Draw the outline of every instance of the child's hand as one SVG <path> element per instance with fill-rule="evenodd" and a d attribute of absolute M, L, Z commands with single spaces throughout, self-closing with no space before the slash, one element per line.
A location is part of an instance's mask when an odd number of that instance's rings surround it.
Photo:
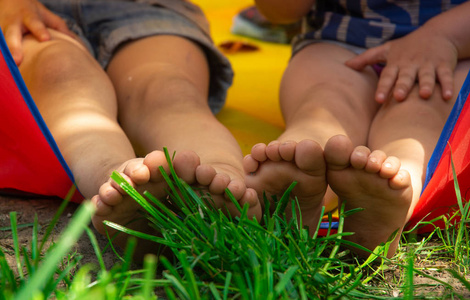
<path fill-rule="evenodd" d="M 69 31 L 64 20 L 54 14 L 46 8 L 39 2 L 35 0 L 0 0 L 0 26 L 10 51 L 15 61 L 18 65 L 22 62 L 23 58 L 22 39 L 25 34 L 30 33 L 40 41 L 46 41 L 50 39 L 50 35 L 47 28 L 51 28 L 71 36 L 74 34 Z"/>
<path fill-rule="evenodd" d="M 398 101 L 404 101 L 417 81 L 419 85 L 419 96 L 425 99 L 429 98 L 432 94 L 437 82 L 441 84 L 442 96 L 445 100 L 451 99 L 453 94 L 453 72 L 457 63 L 457 50 L 453 43 L 447 38 L 436 33 L 430 32 L 426 28 L 421 28 L 408 35 L 399 39 L 390 41 L 382 45 L 368 50 L 354 58 L 346 62 L 346 65 L 357 70 L 361 70 L 367 65 L 372 65 L 378 63 L 384 63 L 386 64 L 380 76 L 375 96 L 377 102 L 382 103 L 391 95 Z"/>

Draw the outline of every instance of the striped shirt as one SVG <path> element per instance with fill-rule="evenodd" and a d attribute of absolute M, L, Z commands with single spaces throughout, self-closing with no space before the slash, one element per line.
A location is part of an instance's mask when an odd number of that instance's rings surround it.
<path fill-rule="evenodd" d="M 303 33 L 300 39 L 329 40 L 334 40 L 365 48 L 375 47 L 389 40 L 401 37 L 411 32 L 433 17 L 464 2 L 464 0 L 317 0 L 316 6 L 305 19 Z"/>

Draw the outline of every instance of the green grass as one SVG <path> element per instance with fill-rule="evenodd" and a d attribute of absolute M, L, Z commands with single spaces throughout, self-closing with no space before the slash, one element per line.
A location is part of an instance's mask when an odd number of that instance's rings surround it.
<path fill-rule="evenodd" d="M 301 227 L 294 216 L 289 222 L 283 212 L 289 201 L 293 201 L 293 215 L 297 204 L 288 197 L 293 185 L 277 203 L 273 214 L 265 214 L 261 223 L 247 217 L 247 207 L 239 207 L 241 216 L 235 218 L 214 209 L 209 195 L 202 196 L 178 178 L 172 167 L 170 174 L 165 174 L 169 187 L 170 199 L 163 202 L 146 193 L 142 196 L 115 172 L 111 177 L 137 201 L 141 204 L 157 234 L 151 235 L 132 231 L 109 221 L 107 226 L 168 246 L 174 255 L 168 258 L 146 255 L 142 269 L 132 270 L 130 264 L 136 241 L 131 239 L 119 264 L 107 271 L 96 238 L 87 227 L 94 209 L 89 202 L 83 203 L 60 238 L 46 250 L 44 245 L 50 236 L 50 230 L 40 239 L 37 219 L 33 224 L 33 231 L 29 248 L 20 247 L 17 237 L 18 226 L 15 213 L 10 215 L 15 259 L 14 265 L 9 265 L 5 258 L 4 250 L 0 249 L 0 299 L 156 299 L 155 290 L 162 291 L 167 299 L 392 299 L 430 299 L 465 299 L 452 286 L 429 273 L 433 261 L 446 262 L 446 266 L 439 271 L 450 275 L 470 292 L 469 271 L 469 238 L 468 234 L 469 204 L 462 199 L 457 184 L 456 191 L 460 209 L 455 214 L 441 217 L 446 225 L 443 229 L 437 228 L 429 235 L 419 239 L 410 233 L 403 235 L 400 248 L 392 260 L 383 257 L 388 245 L 381 245 L 366 259 L 358 259 L 342 246 L 352 246 L 343 237 L 349 234 L 342 231 L 343 216 L 337 233 L 322 237 Z M 71 252 L 71 247 L 83 233 L 87 234 L 95 250 L 98 265 L 80 265 L 80 254 Z M 422 292 L 423 287 L 441 288 L 440 294 Z M 429 280 L 424 286 L 414 283 L 419 276 Z M 48 228 L 53 227 L 66 204 L 65 202 Z"/>

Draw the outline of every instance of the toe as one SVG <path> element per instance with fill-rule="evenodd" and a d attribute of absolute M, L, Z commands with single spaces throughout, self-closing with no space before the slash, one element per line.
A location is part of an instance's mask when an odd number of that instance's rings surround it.
<path fill-rule="evenodd" d="M 318 143 L 312 140 L 303 140 L 297 144 L 295 152 L 295 162 L 298 168 L 306 172 L 311 175 L 320 175 L 324 173 L 325 169 L 325 161 L 322 148 Z M 321 172 L 317 174 L 315 172 Z"/>
<path fill-rule="evenodd" d="M 368 160 L 368 158 L 371 152 L 370 149 L 364 146 L 359 146 L 357 147 L 356 147 L 351 155 L 350 159 L 352 167 L 356 169 L 364 169 L 367 164 Z"/>
<path fill-rule="evenodd" d="M 142 160 L 141 159 L 139 160 L 133 160 L 128 163 L 125 168 L 123 172 L 125 174 L 130 177 L 130 178 L 135 184 L 140 185 L 147 183 L 150 179 L 150 172 L 149 168 L 145 165 L 144 165 Z"/>
<path fill-rule="evenodd" d="M 94 204 L 96 209 L 95 214 L 97 216 L 106 216 L 111 214 L 113 210 L 113 207 L 108 205 L 103 202 L 99 195 L 94 195 L 96 196 L 92 197 L 91 202 Z"/>
<path fill-rule="evenodd" d="M 233 179 L 228 183 L 227 187 L 230 191 L 234 197 L 237 201 L 242 198 L 246 191 L 246 186 L 244 182 L 242 180 L 238 179 Z"/>
<path fill-rule="evenodd" d="M 101 196 L 105 198 L 111 198 L 106 195 L 109 193 L 113 193 L 109 195 L 114 195 L 116 190 L 121 196 L 123 195 L 127 195 L 127 194 L 122 188 L 119 184 L 114 181 L 108 181 L 107 183 L 103 184 L 100 188 L 100 196 Z M 135 184 L 133 182 L 130 177 L 123 173 L 119 173 L 131 186 L 135 188 Z M 101 194 L 102 189 L 106 194 Z"/>
<path fill-rule="evenodd" d="M 276 141 L 272 141 L 271 144 L 270 142 L 266 148 L 266 154 L 268 158 L 272 161 L 281 161 L 281 156 L 279 152 L 280 142 Z"/>
<path fill-rule="evenodd" d="M 392 177 L 389 181 L 389 185 L 391 189 L 398 190 L 403 189 L 409 187 L 411 184 L 411 178 L 409 172 L 405 170 L 402 169 L 398 171 L 396 175 Z"/>
<path fill-rule="evenodd" d="M 329 169 L 334 170 L 341 170 L 347 168 L 350 164 L 350 156 L 353 150 L 353 146 L 351 141 L 345 136 L 341 135 L 337 135 L 329 139 L 325 146 L 324 155 Z"/>
<path fill-rule="evenodd" d="M 243 166 L 245 173 L 252 173 L 256 172 L 259 166 L 259 161 L 253 158 L 251 154 L 249 154 L 243 158 Z"/>
<path fill-rule="evenodd" d="M 252 158 L 260 162 L 263 162 L 267 160 L 266 149 L 267 146 L 263 143 L 258 143 L 252 147 L 251 154 Z"/>
<path fill-rule="evenodd" d="M 218 195 L 222 195 L 230 182 L 230 178 L 227 174 L 219 173 L 214 176 L 214 177 L 212 181 L 209 186 L 209 191 L 211 194 Z"/>
<path fill-rule="evenodd" d="M 286 161 L 293 161 L 295 156 L 296 142 L 292 141 L 288 141 L 279 145 L 279 153 L 282 159 Z"/>
<path fill-rule="evenodd" d="M 166 173 L 169 173 L 169 166 L 165 156 L 165 153 L 161 151 L 154 151 L 148 154 L 147 154 L 143 161 L 143 163 L 148 169 L 150 173 L 150 179 L 153 181 L 161 181 L 163 177 L 160 170 L 160 165 L 164 169 Z"/>
<path fill-rule="evenodd" d="M 175 171 L 178 176 L 188 184 L 192 184 L 196 183 L 196 169 L 200 164 L 200 158 L 195 152 L 191 151 L 182 151 L 184 152 L 177 153 L 173 162 Z"/>
<path fill-rule="evenodd" d="M 252 218 L 254 217 L 259 221 L 261 221 L 262 215 L 262 207 L 259 201 L 256 191 L 252 189 L 248 188 L 245 193 L 242 197 L 239 202 L 241 207 L 248 203 L 249 209 L 247 214 L 248 218 Z"/>
<path fill-rule="evenodd" d="M 122 197 L 122 193 L 113 185 L 117 185 L 117 184 L 109 182 L 105 182 L 99 189 L 99 194 L 98 194 L 100 198 L 110 205 L 114 205 L 118 204 L 121 201 Z"/>
<path fill-rule="evenodd" d="M 374 150 L 369 156 L 367 163 L 365 167 L 365 171 L 369 173 L 376 173 L 380 172 L 381 169 L 384 162 L 387 157 L 385 153 L 384 152 L 379 150 Z"/>
<path fill-rule="evenodd" d="M 385 159 L 380 170 L 380 177 L 385 178 L 391 178 L 396 175 L 399 170 L 401 166 L 401 164 L 400 160 L 396 157 L 390 156 Z"/>
<path fill-rule="evenodd" d="M 197 183 L 203 186 L 209 186 L 216 174 L 216 171 L 212 166 L 208 165 L 198 165 L 196 169 L 196 179 Z"/>

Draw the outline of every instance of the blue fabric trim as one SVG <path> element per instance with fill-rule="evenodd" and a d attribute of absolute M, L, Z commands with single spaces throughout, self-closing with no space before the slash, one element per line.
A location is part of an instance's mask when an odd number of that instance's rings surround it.
<path fill-rule="evenodd" d="M 322 222 L 321 221 L 319 229 L 320 228 L 321 229 L 329 229 L 327 228 L 337 229 L 339 224 L 339 222 L 330 222 L 332 223 L 326 222 Z"/>
<path fill-rule="evenodd" d="M 470 90 L 470 71 L 463 84 L 455 103 L 453 108 L 447 120 L 436 146 L 430 159 L 428 163 L 426 177 L 423 188 L 422 192 L 423 192 L 431 179 L 441 158 L 444 151 L 447 146 L 448 141 L 454 129 L 454 127 L 467 100 Z"/>
<path fill-rule="evenodd" d="M 27 105 L 36 122 L 54 153 L 69 177 L 72 182 L 75 183 L 74 178 L 71 171 L 60 152 L 58 147 L 55 141 L 45 123 L 26 86 L 14 60 L 11 55 L 3 35 L 2 31 L 0 29 L 0 50 L 13 78 L 15 81 L 19 91 L 22 95 L 23 99 Z"/>

